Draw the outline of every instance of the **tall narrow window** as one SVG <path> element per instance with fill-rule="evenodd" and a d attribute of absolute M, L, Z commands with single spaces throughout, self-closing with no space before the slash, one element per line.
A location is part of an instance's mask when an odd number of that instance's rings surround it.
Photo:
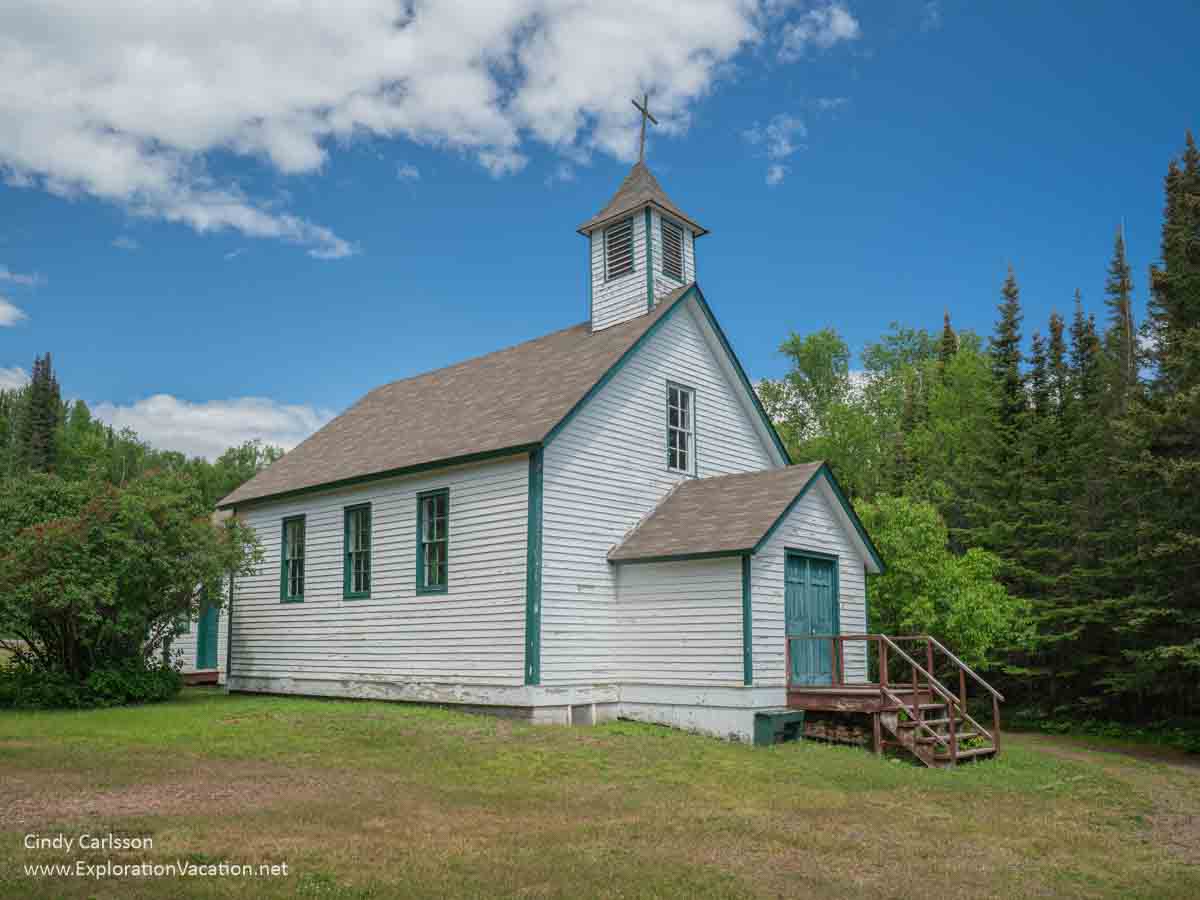
<path fill-rule="evenodd" d="M 365 598 L 370 596 L 371 582 L 371 506 L 367 504 L 345 509 L 344 536 L 344 598 L 349 599 Z"/>
<path fill-rule="evenodd" d="M 662 246 L 661 266 L 662 274 L 677 281 L 682 282 L 684 269 L 683 260 L 683 229 L 675 223 L 663 218 L 661 222 Z"/>
<path fill-rule="evenodd" d="M 695 457 L 694 393 L 691 389 L 669 383 L 667 389 L 667 463 L 670 470 L 688 473 L 694 472 Z"/>
<path fill-rule="evenodd" d="M 423 493 L 418 496 L 417 593 L 446 592 L 448 583 L 448 489 Z"/>
<path fill-rule="evenodd" d="M 623 221 L 606 229 L 604 233 L 605 247 L 605 279 L 611 280 L 634 271 L 634 233 L 633 228 L 634 220 L 632 216 Z"/>
<path fill-rule="evenodd" d="M 305 575 L 305 520 L 303 516 L 283 519 L 281 574 L 281 600 L 285 602 L 298 602 L 303 600 Z"/>

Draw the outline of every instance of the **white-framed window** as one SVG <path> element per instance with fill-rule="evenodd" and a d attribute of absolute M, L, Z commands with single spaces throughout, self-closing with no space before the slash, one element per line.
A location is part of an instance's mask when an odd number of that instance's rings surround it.
<path fill-rule="evenodd" d="M 624 220 L 609 227 L 604 231 L 605 257 L 605 280 L 611 280 L 635 271 L 634 246 L 634 217 L 630 216 Z"/>
<path fill-rule="evenodd" d="M 695 472 L 695 390 L 669 381 L 667 387 L 667 465 L 669 470 L 691 474 Z"/>
<path fill-rule="evenodd" d="M 662 248 L 661 257 L 661 271 L 664 276 L 680 282 L 684 281 L 684 233 L 682 228 L 674 222 L 662 217 L 661 222 Z"/>

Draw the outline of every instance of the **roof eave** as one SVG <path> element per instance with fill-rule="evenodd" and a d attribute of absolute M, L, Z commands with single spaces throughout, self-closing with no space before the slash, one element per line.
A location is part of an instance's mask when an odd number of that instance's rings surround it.
<path fill-rule="evenodd" d="M 577 233 L 586 236 L 612 222 L 625 216 L 635 213 L 648 206 L 653 206 L 670 217 L 679 219 L 692 228 L 694 239 L 709 234 L 709 230 L 700 225 L 689 217 L 676 210 L 671 209 L 652 199 L 648 199 L 600 219 L 593 219 L 586 222 L 577 229 Z"/>
<path fill-rule="evenodd" d="M 866 551 L 866 562 L 869 568 L 874 567 L 872 574 L 883 574 L 886 570 L 886 565 L 854 509 L 833 475 L 828 463 L 823 462 L 812 474 L 798 493 L 777 518 L 766 532 L 756 543 L 752 551 L 754 555 L 761 551 L 776 531 L 812 486 L 823 476 L 826 480 Z"/>
<path fill-rule="evenodd" d="M 244 508 L 248 506 L 274 502 L 319 492 L 340 489 L 366 483 L 437 469 L 486 461 L 491 459 L 528 453 L 542 446 L 541 440 L 507 447 L 439 459 L 417 464 L 349 477 L 314 485 L 250 497 L 231 500 L 236 490 L 217 503 L 217 510 Z"/>
<path fill-rule="evenodd" d="M 647 556 L 616 557 L 608 556 L 608 563 L 615 565 L 694 560 L 746 556 L 754 552 L 752 547 L 688 552 Z"/>

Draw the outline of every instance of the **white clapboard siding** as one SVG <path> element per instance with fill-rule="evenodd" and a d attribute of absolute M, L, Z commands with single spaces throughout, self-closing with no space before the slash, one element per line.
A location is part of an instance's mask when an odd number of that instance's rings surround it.
<path fill-rule="evenodd" d="M 615 611 L 616 626 L 612 651 L 613 663 L 622 682 L 648 684 L 741 686 L 743 678 L 741 634 L 741 564 L 738 558 L 622 565 L 618 570 L 618 590 Z"/>
<path fill-rule="evenodd" d="M 675 280 L 664 273 L 662 265 L 662 215 L 655 209 L 652 213 L 652 245 L 654 280 L 654 293 L 656 298 L 662 297 L 681 286 L 695 279 L 693 235 L 691 229 L 678 219 L 671 219 L 683 230 L 683 263 L 684 277 L 683 281 Z"/>
<path fill-rule="evenodd" d="M 644 212 L 640 210 L 632 214 L 634 243 L 633 256 L 634 267 L 633 271 L 610 281 L 605 280 L 604 239 L 604 229 L 597 229 L 591 233 L 591 286 L 592 308 L 591 314 L 592 328 L 597 331 L 644 314 L 648 308 L 646 266 L 646 233 Z"/>
<path fill-rule="evenodd" d="M 770 468 L 778 463 L 754 424 L 742 388 L 718 363 L 717 352 L 705 336 L 693 298 L 684 307 L 676 310 L 638 351 L 546 448 L 544 462 L 543 604 L 541 673 L 543 684 L 604 683 L 622 675 L 611 651 L 617 628 L 613 607 L 616 597 L 615 572 L 606 555 L 659 502 L 682 476 L 666 469 L 666 382 L 679 381 L 695 389 L 698 473 L 701 477 Z M 740 629 L 734 628 L 729 638 L 740 639 Z"/>
<path fill-rule="evenodd" d="M 841 633 L 864 633 L 867 628 L 864 561 L 831 506 L 837 501 L 822 478 L 805 495 L 775 532 L 767 544 L 752 560 L 752 638 L 754 681 L 755 686 L 782 686 L 785 682 L 785 582 L 785 552 L 787 548 L 816 551 L 838 556 L 839 617 Z M 846 675 L 848 680 L 866 680 L 865 649 L 859 642 L 846 642 Z"/>
<path fill-rule="evenodd" d="M 294 678 L 503 685 L 523 684 L 528 458 L 522 455 L 482 464 L 434 471 L 247 509 L 238 514 L 257 531 L 266 555 L 258 575 L 238 579 L 235 586 L 232 673 L 234 678 Z M 449 488 L 449 590 L 443 594 L 415 593 L 417 492 Z M 366 502 L 372 505 L 372 588 L 370 599 L 343 600 L 343 507 Z M 281 522 L 285 516 L 306 515 L 306 585 L 302 603 L 280 603 Z"/>

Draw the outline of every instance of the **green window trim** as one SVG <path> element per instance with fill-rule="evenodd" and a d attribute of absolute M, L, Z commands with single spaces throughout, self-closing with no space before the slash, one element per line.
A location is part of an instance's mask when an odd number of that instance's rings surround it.
<path fill-rule="evenodd" d="M 666 463 L 668 471 L 695 477 L 698 470 L 698 463 L 696 439 L 696 390 L 692 387 L 669 379 L 666 383 L 666 414 L 665 418 L 666 434 Z M 673 407 L 672 400 L 673 391 L 680 397 L 680 402 Z M 673 453 L 677 464 L 681 454 L 684 466 L 672 465 Z M 671 417 L 674 410 L 679 417 L 673 422 Z M 682 435 L 674 438 L 674 446 L 672 441 L 675 434 Z"/>
<path fill-rule="evenodd" d="M 306 517 L 302 515 L 285 517 L 281 523 L 280 590 L 280 602 L 287 603 L 303 602 L 304 596 L 306 545 Z M 300 531 L 299 542 L 289 542 L 289 536 L 298 527 Z M 299 549 L 298 557 L 293 555 L 297 545 Z"/>
<path fill-rule="evenodd" d="M 449 531 L 450 513 L 449 488 L 443 488 L 417 493 L 416 526 L 415 589 L 417 594 L 443 594 L 448 592 L 449 570 Z M 435 583 L 430 583 L 431 573 Z M 436 527 L 440 520 L 441 528 Z M 427 524 L 431 530 L 427 531 Z"/>
<path fill-rule="evenodd" d="M 363 503 L 344 508 L 343 571 L 343 600 L 369 599 L 371 593 L 373 550 L 373 536 L 371 503 Z M 365 533 L 365 540 L 360 539 Z"/>

